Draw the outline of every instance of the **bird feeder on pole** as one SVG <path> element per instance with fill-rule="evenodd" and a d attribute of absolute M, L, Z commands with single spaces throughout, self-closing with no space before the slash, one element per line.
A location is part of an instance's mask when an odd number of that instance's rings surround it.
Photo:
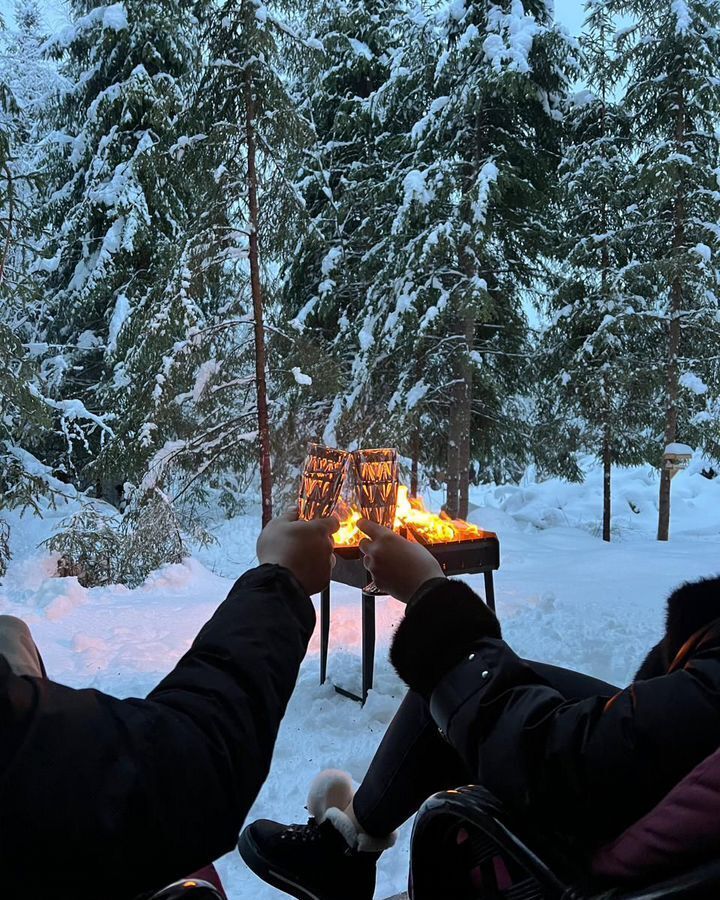
<path fill-rule="evenodd" d="M 663 468 L 670 473 L 671 480 L 681 470 L 687 469 L 693 454 L 692 448 L 687 445 L 679 443 L 671 443 L 665 449 L 663 459 Z"/>

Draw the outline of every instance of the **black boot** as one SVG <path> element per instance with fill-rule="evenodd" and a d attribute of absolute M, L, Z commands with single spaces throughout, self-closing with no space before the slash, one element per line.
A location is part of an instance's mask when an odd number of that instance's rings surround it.
<path fill-rule="evenodd" d="M 259 820 L 244 829 L 240 837 L 238 847 L 242 859 L 257 876 L 274 887 L 300 900 L 372 900 L 376 882 L 376 866 L 380 853 L 353 849 L 328 818 L 320 825 L 312 817 L 306 825 L 285 825 L 267 820 Z"/>
<path fill-rule="evenodd" d="M 375 887 L 377 861 L 382 851 L 394 845 L 396 834 L 392 833 L 383 838 L 376 838 L 362 831 L 354 817 L 345 813 L 353 799 L 352 782 L 348 774 L 334 770 L 326 770 L 318 775 L 311 785 L 307 803 L 311 818 L 307 825 L 284 825 L 266 820 L 260 820 L 247 827 L 240 836 L 238 847 L 241 856 L 252 871 L 269 884 L 301 900 L 372 900 Z"/>

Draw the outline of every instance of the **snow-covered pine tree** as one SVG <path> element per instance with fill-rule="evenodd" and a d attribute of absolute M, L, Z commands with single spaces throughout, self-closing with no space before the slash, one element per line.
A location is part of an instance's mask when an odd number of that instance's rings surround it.
<path fill-rule="evenodd" d="M 42 163 L 42 143 L 46 133 L 45 109 L 49 99 L 62 85 L 55 65 L 43 55 L 42 48 L 46 38 L 37 0 L 16 0 L 13 26 L 0 35 L 0 69 L 5 86 L 12 98 L 11 132 L 12 144 L 11 157 L 3 171 L 4 190 L 9 203 L 10 239 L 5 241 L 2 266 L 7 291 L 11 291 L 16 304 L 24 307 L 22 338 L 33 340 L 40 312 L 40 293 L 32 269 L 40 249 L 35 235 L 38 228 L 38 211 L 42 204 L 42 195 L 47 186 Z"/>
<path fill-rule="evenodd" d="M 277 265 L 288 241 L 297 200 L 288 175 L 296 149 L 303 141 L 307 125 L 289 85 L 284 66 L 290 47 L 302 40 L 274 8 L 256 0 L 225 0 L 204 4 L 204 16 L 207 63 L 199 90 L 200 123 L 207 138 L 208 152 L 213 154 L 227 219 L 234 230 L 236 242 L 230 253 L 242 264 L 245 284 L 250 287 L 234 300 L 235 328 L 248 310 L 245 323 L 254 326 L 254 378 L 259 454 L 263 525 L 272 518 L 272 466 L 266 342 L 266 318 L 272 305 Z"/>
<path fill-rule="evenodd" d="M 720 202 L 719 178 L 720 140 L 717 124 L 720 111 L 720 1 L 710 0 L 612 0 L 611 9 L 631 17 L 633 23 L 619 33 L 618 47 L 627 72 L 626 103 L 635 125 L 639 151 L 636 168 L 638 213 L 636 219 L 637 244 L 644 247 L 643 262 L 646 278 L 655 291 L 654 316 L 665 328 L 665 422 L 657 426 L 665 446 L 679 441 L 717 451 L 717 427 L 704 421 L 704 394 L 718 395 L 719 302 Z M 660 486 L 658 540 L 669 539 L 671 472 L 662 467 Z"/>
<path fill-rule="evenodd" d="M 177 259 L 193 189 L 191 176 L 171 152 L 179 137 L 176 122 L 185 100 L 180 81 L 197 61 L 195 23 L 189 0 L 132 0 L 102 6 L 90 0 L 73 0 L 76 21 L 50 40 L 47 45 L 73 83 L 57 100 L 49 164 L 54 185 L 45 211 L 48 219 L 45 257 L 37 267 L 46 273 L 44 289 L 48 307 L 47 340 L 54 349 L 55 391 L 61 400 L 76 396 L 91 412 L 115 421 L 127 435 L 127 423 L 118 417 L 114 401 L 130 386 L 116 352 L 120 335 L 135 311 L 152 303 L 167 303 L 168 283 L 178 280 Z M 68 451 L 54 450 L 75 473 L 95 458 L 108 441 L 109 430 L 98 428 L 92 434 L 67 432 Z M 122 482 L 132 468 L 124 458 L 118 471 L 104 471 L 106 484 Z M 175 340 L 186 338 L 187 321 L 171 322 Z M 148 451 L 139 441 L 135 443 L 140 460 Z M 75 442 L 78 459 L 68 460 Z"/>
<path fill-rule="evenodd" d="M 0 286 L 5 282 L 7 264 L 14 238 L 16 210 L 16 193 L 15 178 L 13 169 L 16 137 L 18 128 L 18 110 L 16 101 L 4 72 L 0 80 L 0 229 Z M 4 37 L 5 21 L 0 17 L 0 34 Z"/>
<path fill-rule="evenodd" d="M 63 81 L 58 72 L 56 64 L 45 53 L 44 47 L 48 36 L 39 0 L 15 0 L 14 25 L 8 29 L 2 52 L 3 70 L 7 81 L 14 93 L 19 109 L 20 118 L 26 137 L 39 137 L 44 123 L 45 106 L 52 94 L 63 87 Z"/>
<path fill-rule="evenodd" d="M 452 3 L 438 21 L 441 43 L 430 79 L 421 76 L 417 83 L 434 85 L 433 94 L 411 133 L 415 143 L 412 159 L 406 158 L 393 230 L 397 239 L 359 329 L 362 336 L 356 371 L 372 370 L 375 358 L 385 361 L 377 346 L 404 358 L 391 403 L 398 412 L 425 405 L 422 445 L 427 460 L 440 469 L 443 454 L 448 492 L 447 508 L 451 515 L 466 515 L 471 461 L 500 476 L 504 460 L 522 457 L 521 394 L 523 390 L 526 325 L 523 304 L 540 275 L 542 255 L 548 248 L 548 208 L 557 168 L 563 101 L 575 66 L 572 43 L 552 22 L 552 11 L 546 2 L 460 2 Z"/>
<path fill-rule="evenodd" d="M 38 201 L 46 186 L 40 164 L 43 125 L 42 112 L 45 99 L 59 85 L 55 68 L 41 58 L 42 33 L 36 4 L 26 0 L 16 6 L 16 30 L 2 36 L 2 81 L 0 85 L 0 436 L 1 506 L 23 505 L 40 511 L 40 496 L 48 496 L 51 503 L 74 493 L 31 452 L 41 446 L 47 434 L 67 435 L 69 429 L 102 428 L 104 424 L 75 400 L 58 402 L 45 394 L 46 375 L 53 370 L 52 357 L 46 360 L 47 368 L 37 360 L 50 349 L 38 338 L 43 309 L 33 269 L 40 253 L 35 233 Z"/>
<path fill-rule="evenodd" d="M 38 497 L 47 491 L 50 482 L 45 477 L 37 478 L 42 468 L 25 448 L 33 443 L 35 433 L 50 426 L 50 410 L 37 389 L 37 372 L 26 346 L 18 336 L 24 331 L 23 313 L 8 303 L 6 293 L 0 284 L 0 473 L 0 506 L 28 505 L 37 508 Z"/>
<path fill-rule="evenodd" d="M 31 338 L 34 324 L 27 289 L 26 264 L 29 253 L 26 246 L 28 209 L 33 183 L 29 175 L 24 154 L 29 147 L 28 124 L 14 90 L 17 56 L 11 51 L 12 39 L 0 31 L 3 65 L 0 71 L 0 473 L 0 507 L 28 502 L 34 504 L 33 493 L 41 493 L 40 487 L 30 477 L 25 463 L 28 458 L 23 444 L 33 426 L 46 426 L 49 422 L 48 410 L 37 390 L 35 367 L 26 342 Z M 0 546 L 0 575 L 3 571 L 6 554 Z M 6 529 L 0 522 L 0 529 L 6 537 Z"/>
<path fill-rule="evenodd" d="M 626 274 L 633 271 L 633 250 L 629 235 L 635 214 L 630 121 L 621 102 L 613 98 L 624 71 L 616 66 L 613 51 L 614 24 L 605 0 L 589 0 L 582 48 L 583 81 L 590 89 L 575 96 L 567 115 L 567 145 L 560 168 L 560 190 L 556 201 L 558 266 L 548 304 L 552 322 L 543 335 L 539 384 L 541 420 L 537 453 L 542 463 L 559 474 L 580 477 L 573 449 L 591 453 L 601 460 L 604 474 L 602 539 L 611 540 L 611 466 L 637 464 L 647 458 L 648 424 L 654 383 L 647 360 L 649 350 L 643 316 L 647 311 L 643 297 L 632 290 Z"/>
<path fill-rule="evenodd" d="M 396 441 L 382 413 L 389 398 L 386 387 L 378 393 L 367 389 L 368 383 L 355 377 L 354 362 L 358 344 L 371 334 L 357 335 L 373 281 L 382 266 L 394 210 L 393 179 L 403 154 L 403 122 L 403 109 L 398 119 L 382 116 L 382 93 L 398 71 L 401 46 L 406 45 L 408 20 L 397 0 L 375 0 L 371 2 L 324 0 L 306 8 L 306 25 L 322 39 L 322 46 L 308 59 L 300 60 L 295 76 L 305 97 L 313 136 L 294 176 L 306 215 L 298 242 L 289 255 L 281 296 L 282 312 L 293 325 L 294 339 L 283 348 L 290 369 L 298 365 L 313 376 L 314 388 L 309 396 L 308 385 L 290 386 L 285 407 L 287 425 L 300 436 L 351 446 L 358 442 Z M 414 51 L 421 54 L 423 45 L 418 41 Z"/>

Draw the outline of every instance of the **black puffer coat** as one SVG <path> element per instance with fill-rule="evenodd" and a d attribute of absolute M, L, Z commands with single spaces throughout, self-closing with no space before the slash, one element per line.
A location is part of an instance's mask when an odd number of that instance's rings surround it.
<path fill-rule="evenodd" d="M 463 583 L 439 580 L 431 583 L 412 602 L 395 638 L 391 655 L 397 670 L 410 686 L 425 694 L 437 724 L 483 785 L 519 814 L 579 839 L 589 847 L 614 836 L 652 808 L 674 785 L 720 745 L 720 580 L 714 579 L 683 587 L 669 598 L 667 632 L 640 669 L 638 680 L 617 694 L 568 702 L 500 638 L 497 620 L 485 609 L 483 624 L 478 624 L 478 598 Z"/>
<path fill-rule="evenodd" d="M 291 574 L 278 566 L 262 566 L 243 575 L 172 673 L 145 699 L 119 700 L 93 690 L 73 690 L 55 683 L 13 676 L 3 656 L 0 662 L 0 896 L 5 900 L 17 898 L 71 898 L 75 900 L 123 900 L 178 879 L 233 849 L 245 817 L 267 775 L 275 739 L 316 621 L 312 603 Z"/>

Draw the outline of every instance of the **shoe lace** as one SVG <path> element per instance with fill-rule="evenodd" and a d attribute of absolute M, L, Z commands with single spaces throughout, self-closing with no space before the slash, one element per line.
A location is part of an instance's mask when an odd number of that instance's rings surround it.
<path fill-rule="evenodd" d="M 316 841 L 321 837 L 321 833 L 320 826 L 314 818 L 310 818 L 306 824 L 296 824 L 290 825 L 284 830 L 280 836 L 282 840 L 288 840 L 303 843 L 308 843 Z"/>

